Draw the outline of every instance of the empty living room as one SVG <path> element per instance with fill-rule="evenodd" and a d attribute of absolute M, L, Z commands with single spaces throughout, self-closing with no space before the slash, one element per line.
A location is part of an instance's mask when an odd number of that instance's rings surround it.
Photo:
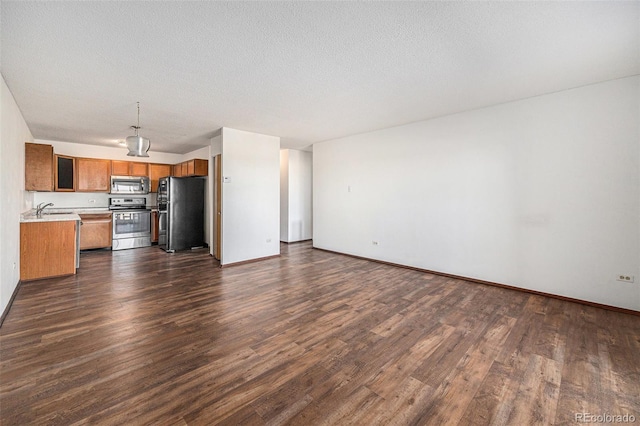
<path fill-rule="evenodd" d="M 513 2 L 259 2 L 227 1 L 29 2 L 1 0 L 0 285 L 0 423 L 4 425 L 511 425 L 640 424 L 640 1 Z M 193 242 L 178 245 L 187 232 Z"/>

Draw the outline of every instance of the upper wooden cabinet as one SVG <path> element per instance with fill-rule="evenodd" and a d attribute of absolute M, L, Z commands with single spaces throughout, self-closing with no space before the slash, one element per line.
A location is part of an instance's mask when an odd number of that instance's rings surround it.
<path fill-rule="evenodd" d="M 54 187 L 54 163 L 53 146 L 49 145 L 29 143 L 25 143 L 25 190 L 30 191 L 53 191 Z"/>
<path fill-rule="evenodd" d="M 208 176 L 208 160 L 199 159 L 195 159 L 188 162 L 188 171 L 190 175 L 197 176 Z"/>
<path fill-rule="evenodd" d="M 129 174 L 129 163 L 131 162 L 126 161 L 112 160 L 111 163 L 111 175 L 122 176 L 128 176 Z"/>
<path fill-rule="evenodd" d="M 130 176 L 149 176 L 148 163 L 131 162 L 130 165 Z"/>
<path fill-rule="evenodd" d="M 84 158 L 76 158 L 76 174 L 77 178 L 76 191 L 85 192 L 110 192 L 110 184 L 111 160 Z"/>
<path fill-rule="evenodd" d="M 54 154 L 52 145 L 25 143 L 25 190 L 32 191 L 53 191 L 110 192 L 110 176 L 148 176 L 150 180 L 150 192 L 157 192 L 159 178 L 166 176 L 184 177 L 189 176 L 208 176 L 208 160 L 202 159 L 194 159 L 174 165 L 88 158 L 76 158 L 68 156 Z"/>
<path fill-rule="evenodd" d="M 149 176 L 148 163 L 134 162 L 115 160 L 111 160 L 111 175 L 122 176 Z"/>
<path fill-rule="evenodd" d="M 75 191 L 75 185 L 76 181 L 75 176 L 75 158 L 70 156 L 54 155 L 54 181 L 55 191 L 71 192 Z"/>
<path fill-rule="evenodd" d="M 167 176 L 171 176 L 172 172 L 172 166 L 167 164 L 149 164 L 149 176 L 151 184 L 151 188 L 150 192 L 157 192 L 159 178 Z"/>
<path fill-rule="evenodd" d="M 187 176 L 208 176 L 208 160 L 198 159 L 193 159 L 188 161 L 177 164 L 172 167 L 172 176 L 180 177 Z"/>

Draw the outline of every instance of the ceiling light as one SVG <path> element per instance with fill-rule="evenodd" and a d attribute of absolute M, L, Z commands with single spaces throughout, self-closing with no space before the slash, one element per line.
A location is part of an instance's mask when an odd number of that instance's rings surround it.
<path fill-rule="evenodd" d="M 138 132 L 141 127 L 139 126 L 140 122 L 140 111 L 139 102 L 137 102 L 138 118 L 138 122 L 136 126 L 131 126 L 131 128 L 135 130 L 135 136 L 130 136 L 126 138 L 126 145 L 129 151 L 126 156 L 145 157 L 150 157 L 147 153 L 150 147 L 150 140 L 138 135 Z"/>

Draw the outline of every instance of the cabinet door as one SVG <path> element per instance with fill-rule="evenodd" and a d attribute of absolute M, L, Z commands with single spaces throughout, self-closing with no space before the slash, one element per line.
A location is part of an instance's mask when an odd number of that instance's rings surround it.
<path fill-rule="evenodd" d="M 54 187 L 54 165 L 53 146 L 49 145 L 29 143 L 25 143 L 25 190 L 30 191 L 53 191 Z"/>
<path fill-rule="evenodd" d="M 62 191 L 71 192 L 75 191 L 75 158 L 73 157 L 59 155 L 55 155 L 55 165 L 54 169 L 55 181 L 55 191 Z"/>
<path fill-rule="evenodd" d="M 172 166 L 165 164 L 149 164 L 149 171 L 150 183 L 151 187 L 150 192 L 156 193 L 157 191 L 159 178 L 169 176 L 171 176 L 171 172 Z"/>
<path fill-rule="evenodd" d="M 148 167 L 148 163 L 132 162 L 131 161 L 129 168 L 129 175 L 132 176 L 149 176 Z"/>
<path fill-rule="evenodd" d="M 20 224 L 20 279 L 23 281 L 56 276 L 76 274 L 76 221 L 46 221 L 44 222 L 29 222 Z"/>
<path fill-rule="evenodd" d="M 183 176 L 182 175 L 182 173 L 181 164 L 176 164 L 172 166 L 172 176 L 179 177 Z"/>
<path fill-rule="evenodd" d="M 194 162 L 194 173 L 192 173 L 196 176 L 208 176 L 208 160 L 199 159 L 195 159 Z"/>
<path fill-rule="evenodd" d="M 129 174 L 129 162 L 127 161 L 113 160 L 111 162 L 111 175 L 122 176 L 128 176 Z"/>
<path fill-rule="evenodd" d="M 180 174 L 182 176 L 189 176 L 188 171 L 188 162 L 184 162 L 180 164 L 181 171 Z"/>
<path fill-rule="evenodd" d="M 80 249 L 82 250 L 86 249 L 103 248 L 111 247 L 112 243 L 112 221 L 110 212 L 105 214 L 84 214 L 80 215 L 82 222 L 80 236 Z"/>
<path fill-rule="evenodd" d="M 195 160 L 186 161 L 187 167 L 186 175 L 189 176 L 194 176 L 195 172 Z"/>
<path fill-rule="evenodd" d="M 152 211 L 151 214 L 151 242 L 153 243 L 157 243 L 158 241 L 159 218 L 159 215 L 157 211 Z"/>
<path fill-rule="evenodd" d="M 77 186 L 75 190 L 85 192 L 108 192 L 110 188 L 110 179 L 111 161 L 109 160 L 86 158 L 76 158 L 76 164 Z"/>

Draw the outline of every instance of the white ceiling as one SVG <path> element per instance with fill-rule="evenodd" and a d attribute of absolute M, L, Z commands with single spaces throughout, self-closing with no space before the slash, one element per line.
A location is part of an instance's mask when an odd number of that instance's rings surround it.
<path fill-rule="evenodd" d="M 282 137 L 282 148 L 305 148 L 317 142 L 640 73 L 640 2 L 175 2 L 15 2 L 1 1 L 1 71 L 35 138 L 108 145 L 133 133 L 128 127 L 136 123 L 136 101 L 141 101 L 141 135 L 151 139 L 152 151 L 183 153 L 207 145 L 212 134 L 222 126 Z"/>

